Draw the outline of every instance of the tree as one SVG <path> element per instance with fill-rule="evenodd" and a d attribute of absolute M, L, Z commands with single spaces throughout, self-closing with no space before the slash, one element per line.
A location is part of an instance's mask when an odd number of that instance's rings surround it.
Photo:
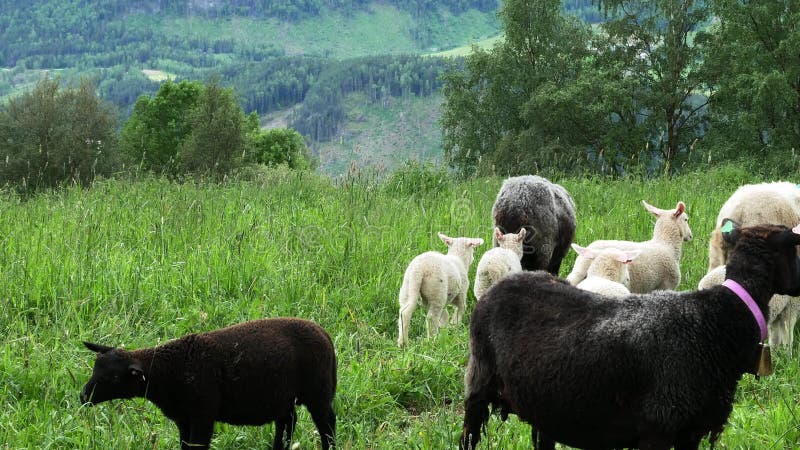
<path fill-rule="evenodd" d="M 292 129 L 288 128 L 278 128 L 269 130 L 257 132 L 253 138 L 253 146 L 255 153 L 255 158 L 256 162 L 267 165 L 275 165 L 284 164 L 293 169 L 307 169 L 311 167 L 310 163 L 311 159 L 310 154 L 304 139 L 299 133 Z"/>
<path fill-rule="evenodd" d="M 726 157 L 743 156 L 760 160 L 782 161 L 779 167 L 788 167 L 785 162 L 795 151 L 800 150 L 800 58 L 800 26 L 800 2 L 792 0 L 778 0 L 767 2 L 744 2 L 728 0 L 711 1 L 716 19 L 713 25 L 713 35 L 705 55 L 707 76 L 713 82 L 715 89 L 710 106 L 712 125 L 709 137 L 715 152 Z"/>
<path fill-rule="evenodd" d="M 56 186 L 67 181 L 83 185 L 91 183 L 98 175 L 108 176 L 115 170 L 118 161 L 116 131 L 116 111 L 97 96 L 93 85 L 88 80 L 81 80 L 77 86 L 62 87 L 60 79 L 46 79 L 39 82 L 33 90 L 10 100 L 0 112 L 0 183 L 26 190 Z"/>
<path fill-rule="evenodd" d="M 487 52 L 478 50 L 466 57 L 464 69 L 456 67 L 445 73 L 442 91 L 445 97 L 442 112 L 443 146 L 447 160 L 464 174 L 497 170 L 508 173 L 530 172 L 533 165 L 550 163 L 552 143 L 558 141 L 553 136 L 542 136 L 538 117 L 524 114 L 525 105 L 543 85 L 552 81 L 560 86 L 574 79 L 578 67 L 587 52 L 588 28 L 574 18 L 562 16 L 560 0 L 509 0 L 504 3 L 500 13 L 505 32 L 505 40 Z"/>
<path fill-rule="evenodd" d="M 700 28 L 710 20 L 710 12 L 707 2 L 698 0 L 597 0 L 597 4 L 604 9 L 609 20 L 602 27 L 612 44 L 610 53 L 622 66 L 623 73 L 637 82 L 631 93 L 636 104 L 640 110 L 641 120 L 647 131 L 647 142 L 642 144 L 651 147 L 664 162 L 668 171 L 675 157 L 688 155 L 697 139 L 701 137 L 704 130 L 706 117 L 703 113 L 708 101 L 709 88 L 702 73 L 702 51 L 707 36 Z"/>
<path fill-rule="evenodd" d="M 175 174 L 177 170 L 177 151 L 191 133 L 191 124 L 189 120 L 189 113 L 196 105 L 204 90 L 203 84 L 198 81 L 183 81 L 176 83 L 168 80 L 163 83 L 153 98 L 145 95 L 137 99 L 133 113 L 122 129 L 121 136 L 121 147 L 123 152 L 144 169 L 160 173 Z"/>
<path fill-rule="evenodd" d="M 196 103 L 188 115 L 187 120 L 191 131 L 179 148 L 178 160 L 182 171 L 187 172 L 213 174 L 221 177 L 237 166 L 246 154 L 246 135 L 249 131 L 246 126 L 251 123 L 247 118 L 237 100 L 232 88 L 225 88 L 215 79 L 205 86 Z"/>

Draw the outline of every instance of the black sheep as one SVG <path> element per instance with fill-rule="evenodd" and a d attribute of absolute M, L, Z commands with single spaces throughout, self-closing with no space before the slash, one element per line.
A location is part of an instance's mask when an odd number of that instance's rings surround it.
<path fill-rule="evenodd" d="M 159 407 L 166 417 L 174 421 L 179 429 L 182 450 L 209 449 L 215 421 L 238 425 L 259 425 L 276 421 L 273 449 L 284 449 L 284 440 L 290 443 L 296 422 L 295 404 L 303 404 L 308 409 L 321 436 L 323 450 L 334 446 L 335 424 L 336 419 L 332 406 L 337 380 L 336 358 L 332 342 L 325 330 L 313 322 L 294 318 L 275 318 L 252 321 L 205 333 L 190 334 L 156 347 L 131 351 L 85 342 L 86 347 L 97 353 L 92 377 L 83 388 L 80 397 L 82 402 L 98 403 L 119 398 L 145 397 Z"/>
<path fill-rule="evenodd" d="M 492 213 L 494 225 L 504 233 L 518 233 L 521 228 L 525 228 L 527 233 L 524 241 L 521 265 L 524 270 L 546 270 L 554 275 L 558 275 L 562 260 L 566 255 L 573 240 L 576 226 L 575 209 L 573 199 L 563 187 L 539 176 L 528 175 L 509 178 L 504 181 L 493 206 Z M 499 246 L 495 238 L 494 247 Z"/>
<path fill-rule="evenodd" d="M 473 312 L 470 330 L 470 355 L 466 377 L 465 419 L 460 448 L 474 449 L 489 417 L 489 404 L 499 409 L 504 417 L 511 412 L 533 425 L 532 436 L 538 449 L 555 449 L 554 441 L 580 448 L 697 449 L 702 438 L 709 435 L 713 444 L 730 414 L 738 381 L 745 372 L 753 372 L 761 353 L 759 324 L 747 305 L 727 287 L 717 286 L 707 290 L 691 292 L 658 291 L 619 299 L 582 291 L 544 272 L 522 272 L 500 282 L 486 293 Z M 793 230 L 782 226 L 768 225 L 733 229 L 725 238 L 735 246 L 728 263 L 728 278 L 736 281 L 750 293 L 762 315 L 768 317 L 768 301 L 773 294 L 800 295 L 800 261 L 794 248 L 800 243 L 800 225 Z"/>

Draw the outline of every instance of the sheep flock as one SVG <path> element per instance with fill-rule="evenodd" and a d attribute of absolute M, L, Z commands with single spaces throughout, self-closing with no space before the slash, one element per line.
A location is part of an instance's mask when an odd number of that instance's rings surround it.
<path fill-rule="evenodd" d="M 648 450 L 697 449 L 705 438 L 713 448 L 731 413 L 738 382 L 744 374 L 768 375 L 769 347 L 783 347 L 791 357 L 794 330 L 800 311 L 800 186 L 783 182 L 742 186 L 721 206 L 709 244 L 709 271 L 695 291 L 676 291 L 681 279 L 682 247 L 693 238 L 688 207 L 683 201 L 657 206 L 641 201 L 645 211 L 628 204 L 632 214 L 649 214 L 654 221 L 651 240 L 630 241 L 621 236 L 597 236 L 595 241 L 575 243 L 580 207 L 565 188 L 537 175 L 504 179 L 490 212 L 486 211 L 485 230 L 472 230 L 470 236 L 452 237 L 440 232 L 433 248 L 405 262 L 403 278 L 397 280 L 397 346 L 404 353 L 411 340 L 424 338 L 409 333 L 415 310 L 424 307 L 425 339 L 437 340 L 440 328 L 469 322 L 469 351 L 465 360 L 463 425 L 456 445 L 461 449 L 497 447 L 485 431 L 493 411 L 504 420 L 510 413 L 531 426 L 532 445 L 538 450 L 554 450 L 557 444 L 578 448 L 605 449 L 639 448 Z M 299 404 L 308 410 L 324 450 L 336 447 L 337 358 L 333 340 L 320 325 L 302 318 L 285 317 L 254 320 L 202 333 L 192 333 L 157 346 L 132 351 L 85 341 L 84 346 L 96 354 L 93 372 L 80 394 L 81 404 L 92 405 L 115 399 L 146 398 L 177 426 L 181 449 L 210 449 L 216 421 L 236 425 L 276 424 L 271 449 L 291 448 Z M 574 264 L 566 278 L 558 277 L 570 248 L 577 253 Z M 484 249 L 484 237 L 491 238 L 490 248 Z"/>

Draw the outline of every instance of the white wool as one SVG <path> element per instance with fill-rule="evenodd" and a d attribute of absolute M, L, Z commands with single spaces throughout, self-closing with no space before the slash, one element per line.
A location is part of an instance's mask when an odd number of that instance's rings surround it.
<path fill-rule="evenodd" d="M 683 242 L 692 240 L 692 234 L 683 202 L 678 202 L 676 208 L 671 210 L 662 210 L 643 201 L 645 208 L 656 217 L 652 239 L 642 242 L 637 242 L 614 240 L 600 240 L 592 242 L 587 248 L 595 251 L 612 247 L 623 251 L 640 250 L 640 254 L 628 267 L 630 278 L 630 291 L 636 293 L 646 293 L 654 290 L 675 289 L 681 280 L 680 263 Z M 571 272 L 566 279 L 571 285 L 576 285 L 586 278 L 591 260 L 582 256 L 578 256 Z"/>
<path fill-rule="evenodd" d="M 629 264 L 640 255 L 641 250 L 637 249 L 624 251 L 611 247 L 596 251 L 588 248 L 584 248 L 572 243 L 572 248 L 581 256 L 591 260 L 586 278 L 576 285 L 578 288 L 600 294 L 611 296 L 625 296 L 631 294 L 628 287 L 630 283 Z"/>
<path fill-rule="evenodd" d="M 484 254 L 478 264 L 473 292 L 478 301 L 489 288 L 508 275 L 522 270 L 520 261 L 523 255 L 523 244 L 527 229 L 522 228 L 518 233 L 503 234 L 499 228 L 495 228 L 493 239 L 499 246 L 491 249 Z"/>
<path fill-rule="evenodd" d="M 420 299 L 427 310 L 426 328 L 428 337 L 436 335 L 440 326 L 447 325 L 449 315 L 446 308 L 449 303 L 456 307 L 451 323 L 455 324 L 461 321 L 466 309 L 466 299 L 469 286 L 468 269 L 473 261 L 474 248 L 483 244 L 483 240 L 478 238 L 451 238 L 439 232 L 439 237 L 448 247 L 447 255 L 432 250 L 419 255 L 412 260 L 405 272 L 399 295 L 400 310 L 398 324 L 399 328 L 398 345 L 403 346 L 408 340 L 408 329 L 411 317 Z"/>
<path fill-rule="evenodd" d="M 768 331 L 770 346 L 774 347 L 785 346 L 789 354 L 792 355 L 794 329 L 800 315 L 800 298 L 783 295 L 775 295 L 770 299 L 769 306 Z M 722 265 L 714 268 L 705 275 L 700 281 L 698 285 L 698 289 L 706 289 L 722 284 L 726 278 L 726 266 Z"/>

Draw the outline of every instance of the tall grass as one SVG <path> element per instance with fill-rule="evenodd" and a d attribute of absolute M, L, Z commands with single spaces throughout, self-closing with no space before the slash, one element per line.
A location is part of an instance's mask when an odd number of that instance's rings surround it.
<path fill-rule="evenodd" d="M 174 184 L 158 179 L 104 182 L 89 190 L 68 189 L 23 200 L 9 193 L 0 198 L 0 299 L 0 445 L 2 449 L 78 448 L 83 449 L 178 448 L 177 430 L 153 405 L 141 399 L 84 407 L 79 403 L 78 391 L 90 374 L 93 355 L 82 347 L 81 339 L 134 348 L 161 343 L 186 333 L 209 330 L 257 317 L 298 316 L 316 320 L 332 334 L 339 357 L 339 385 L 335 406 L 338 416 L 338 442 L 343 449 L 452 449 L 461 430 L 464 370 L 468 348 L 467 325 L 445 329 L 437 339 L 425 340 L 422 312 L 413 317 L 408 348 L 396 349 L 397 293 L 406 264 L 416 254 L 431 249 L 443 250 L 435 232 L 489 238 L 491 230 L 490 208 L 502 180 L 498 178 L 456 182 L 414 165 L 408 171 L 384 182 L 366 176 L 332 181 L 311 174 L 278 170 L 263 173 L 259 181 L 211 185 L 199 183 Z M 651 236 L 653 220 L 640 204 L 642 199 L 663 208 L 672 208 L 678 200 L 686 201 L 695 240 L 685 245 L 680 289 L 692 289 L 706 269 L 707 238 L 720 205 L 740 183 L 755 181 L 751 174 L 734 167 L 667 179 L 640 181 L 558 178 L 573 195 L 578 206 L 578 243 L 609 237 L 644 240 Z M 721 439 L 720 448 L 793 448 L 800 439 L 799 362 L 778 351 L 775 376 L 757 381 L 745 375 L 729 425 Z M 236 427 L 219 424 L 214 449 L 263 448 L 271 441 L 272 427 Z M 491 419 L 486 448 L 530 448 L 529 428 L 512 417 L 508 422 Z M 302 410 L 295 437 L 301 448 L 317 448 L 319 441 L 309 416 Z M 564 275 L 575 257 L 571 254 L 561 270 Z"/>

